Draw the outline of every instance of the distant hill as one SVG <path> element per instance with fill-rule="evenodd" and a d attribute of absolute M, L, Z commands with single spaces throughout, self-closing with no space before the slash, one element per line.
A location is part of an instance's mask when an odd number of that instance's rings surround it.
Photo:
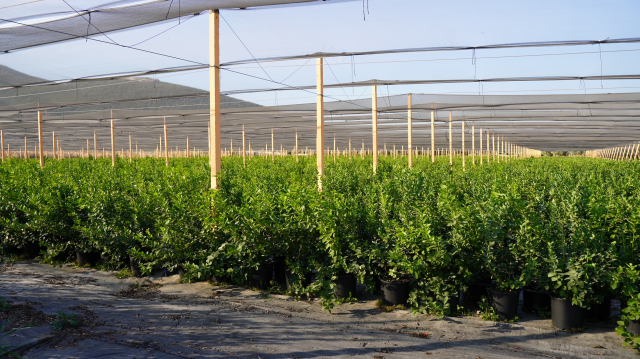
<path fill-rule="evenodd" d="M 151 78 L 122 78 L 114 80 L 100 80 L 31 87 L 0 91 L 0 107 L 24 105 L 40 103 L 45 106 L 49 104 L 76 104 L 100 101 L 128 101 L 103 105 L 75 106 L 68 107 L 63 111 L 91 111 L 115 109 L 139 109 L 162 108 L 166 110 L 187 109 L 203 109 L 209 107 L 209 101 L 208 92 L 194 88 L 155 80 Z M 0 87 L 11 86 L 18 84 L 40 82 L 45 80 L 17 71 L 0 64 Z M 260 107 L 257 104 L 240 100 L 229 96 L 221 95 L 221 108 L 233 108 Z M 195 95 L 200 97 L 173 99 L 129 101 L 138 98 L 152 98 L 182 95 Z"/>

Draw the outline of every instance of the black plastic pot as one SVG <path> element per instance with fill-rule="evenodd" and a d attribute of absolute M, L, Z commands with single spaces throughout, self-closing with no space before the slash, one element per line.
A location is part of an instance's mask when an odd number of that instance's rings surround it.
<path fill-rule="evenodd" d="M 84 266 L 88 264 L 90 265 L 94 265 L 97 259 L 97 257 L 96 253 L 88 252 L 76 251 L 76 261 L 79 267 L 80 266 Z"/>
<path fill-rule="evenodd" d="M 131 255 L 130 258 L 130 268 L 133 276 L 138 277 L 142 276 L 142 272 L 139 265 L 134 259 Z"/>
<path fill-rule="evenodd" d="M 26 243 L 24 247 L 23 248 L 23 254 L 26 260 L 27 259 L 33 259 L 38 255 L 39 251 L 39 243 L 29 242 L 31 243 Z"/>
<path fill-rule="evenodd" d="M 351 295 L 351 297 L 355 297 L 356 291 L 356 277 L 352 274 L 345 274 L 343 275 L 339 275 L 336 281 L 336 286 L 334 289 L 335 295 L 338 299 L 347 298 Z"/>
<path fill-rule="evenodd" d="M 170 269 L 166 268 L 167 267 L 163 268 L 165 278 L 166 277 L 167 277 L 179 274 L 179 270 L 177 267 L 172 270 L 168 270 Z"/>
<path fill-rule="evenodd" d="M 269 264 L 261 264 L 258 268 L 250 277 L 250 285 L 262 289 L 267 289 L 273 277 L 273 265 Z"/>
<path fill-rule="evenodd" d="M 284 285 L 287 283 L 286 277 L 287 268 L 286 263 L 286 258 L 283 256 L 277 256 L 273 258 L 274 274 L 275 279 L 279 284 Z"/>
<path fill-rule="evenodd" d="M 287 289 L 290 289 L 292 285 L 296 278 L 294 278 L 294 277 L 290 270 L 286 270 L 285 273 L 285 280 Z M 310 272 L 305 274 L 303 279 L 302 281 L 302 285 L 306 287 L 310 285 L 312 281 L 312 279 L 313 273 Z"/>
<path fill-rule="evenodd" d="M 611 315 L 611 298 L 605 298 L 603 302 L 591 305 L 590 309 L 584 311 L 584 318 L 588 320 L 594 321 L 601 322 L 608 320 Z"/>
<path fill-rule="evenodd" d="M 457 307 L 459 304 L 459 295 L 454 295 L 456 296 L 450 296 L 448 300 L 449 308 L 450 308 L 450 312 L 453 313 L 457 312 Z"/>
<path fill-rule="evenodd" d="M 536 310 L 550 311 L 551 303 L 551 299 L 548 293 L 543 292 L 525 288 L 523 291 L 523 311 L 535 314 Z"/>
<path fill-rule="evenodd" d="M 222 275 L 218 276 L 214 274 L 211 277 L 211 281 L 214 283 L 231 283 L 231 281 L 228 275 Z"/>
<path fill-rule="evenodd" d="M 561 330 L 582 328 L 584 324 L 583 308 L 575 305 L 572 305 L 571 300 L 551 297 L 551 304 L 552 322 L 553 326 Z"/>
<path fill-rule="evenodd" d="M 488 296 L 488 291 L 490 284 L 488 283 L 474 283 L 469 285 L 469 289 L 465 294 L 465 304 L 477 307 L 479 302 L 481 302 L 481 296 Z"/>
<path fill-rule="evenodd" d="M 632 334 L 636 335 L 640 335 L 640 320 L 635 320 L 637 321 L 632 320 L 628 320 L 629 324 L 627 327 L 627 331 Z"/>
<path fill-rule="evenodd" d="M 375 294 L 380 293 L 381 289 L 381 281 L 380 276 L 376 275 L 373 277 L 375 289 Z"/>
<path fill-rule="evenodd" d="M 382 297 L 383 301 L 386 305 L 403 305 L 407 303 L 409 292 L 410 286 L 408 280 L 404 281 L 387 281 L 380 279 L 382 293 Z"/>
<path fill-rule="evenodd" d="M 9 255 L 13 254 L 17 255 L 24 254 L 24 250 L 16 246 L 10 245 L 2 245 L 2 253 L 5 255 Z"/>
<path fill-rule="evenodd" d="M 488 289 L 490 302 L 496 312 L 502 320 L 511 320 L 516 316 L 518 307 L 519 299 L 519 292 L 513 293 L 504 293 L 490 289 Z"/>

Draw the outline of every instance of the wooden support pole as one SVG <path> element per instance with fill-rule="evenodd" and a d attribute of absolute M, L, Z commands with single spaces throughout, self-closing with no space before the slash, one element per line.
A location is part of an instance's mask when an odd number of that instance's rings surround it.
<path fill-rule="evenodd" d="M 317 108 L 316 149 L 318 180 L 318 191 L 322 192 L 323 188 L 322 184 L 322 180 L 324 176 L 324 98 L 323 75 L 323 58 L 317 58 L 316 63 L 316 80 L 317 84 L 316 88 L 317 98 Z"/>
<path fill-rule="evenodd" d="M 492 136 L 492 144 L 493 162 L 496 162 L 496 154 L 495 137 L 495 133 L 493 133 Z"/>
<path fill-rule="evenodd" d="M 361 157 L 363 160 L 365 156 L 365 143 L 363 138 L 362 142 Z"/>
<path fill-rule="evenodd" d="M 167 137 L 168 133 L 167 128 L 167 119 L 168 118 L 164 117 L 164 158 L 166 166 L 169 167 L 169 140 Z"/>
<path fill-rule="evenodd" d="M 55 131 L 52 132 L 53 144 L 52 151 L 53 155 L 53 159 L 57 159 L 57 155 L 56 140 Z"/>
<path fill-rule="evenodd" d="M 189 158 L 190 158 L 190 150 L 191 152 L 190 147 L 189 138 L 187 135 L 186 142 L 186 157 Z"/>
<path fill-rule="evenodd" d="M 242 152 L 243 162 L 243 166 L 246 167 L 246 143 L 245 130 L 245 126 L 243 123 L 242 132 Z"/>
<path fill-rule="evenodd" d="M 112 166 L 115 166 L 116 160 L 115 138 L 115 129 L 114 124 L 113 117 L 112 115 L 111 124 L 111 138 L 112 158 Z"/>
<path fill-rule="evenodd" d="M 25 147 L 25 160 L 28 160 L 29 159 L 28 148 L 28 142 L 27 137 L 26 135 L 24 139 Z"/>
<path fill-rule="evenodd" d="M 353 151 L 352 153 L 351 137 L 349 137 L 349 157 L 352 157 Z"/>
<path fill-rule="evenodd" d="M 38 131 L 39 153 L 39 157 L 40 167 L 43 168 L 44 166 L 44 158 L 43 137 L 43 116 L 41 111 L 38 111 Z M 3 162 L 4 160 L 4 145 L 3 147 Z"/>
<path fill-rule="evenodd" d="M 479 149 L 480 165 L 484 164 L 483 163 L 483 133 L 482 128 L 480 128 L 479 134 L 480 144 L 479 142 L 480 151 Z"/>
<path fill-rule="evenodd" d="M 408 93 L 408 166 L 409 168 L 413 168 L 412 138 L 412 95 Z"/>
<path fill-rule="evenodd" d="M 333 154 L 334 164 L 336 163 L 337 157 L 336 140 L 336 135 L 334 132 L 333 147 Z"/>
<path fill-rule="evenodd" d="M 375 83 L 372 87 L 372 138 L 373 160 L 373 171 L 374 175 L 377 171 L 378 161 L 378 115 L 377 92 L 377 86 Z"/>
<path fill-rule="evenodd" d="M 472 163 L 474 167 L 475 165 L 475 157 L 476 153 L 475 146 L 475 124 L 473 124 L 472 127 Z"/>
<path fill-rule="evenodd" d="M 465 171 L 466 170 L 465 165 L 465 122 L 463 119 L 461 124 L 462 128 L 462 151 L 461 149 L 462 163 L 463 171 Z"/>
<path fill-rule="evenodd" d="M 435 164 L 435 114 L 433 109 L 432 108 L 431 115 L 431 153 L 432 163 Z"/>
<path fill-rule="evenodd" d="M 97 135 L 95 129 L 94 131 L 94 158 L 98 159 L 97 158 L 98 154 L 97 139 Z"/>
<path fill-rule="evenodd" d="M 453 163 L 453 151 L 452 132 L 452 111 L 449 111 L 449 149 L 450 165 L 450 169 L 452 169 Z"/>
<path fill-rule="evenodd" d="M 299 153 L 298 144 L 298 131 L 296 131 L 296 150 L 295 148 L 296 154 L 296 162 L 298 162 L 298 151 Z"/>
<path fill-rule="evenodd" d="M 5 152 L 4 147 L 5 149 L 4 140 L 4 131 L 2 130 L 0 130 L 0 144 L 2 148 L 1 151 L 1 157 L 3 164 L 5 161 Z"/>
<path fill-rule="evenodd" d="M 130 132 L 129 137 L 129 144 L 130 146 L 129 151 L 129 155 L 130 163 L 132 163 L 133 157 L 133 152 L 132 137 Z"/>
<path fill-rule="evenodd" d="M 271 136 L 271 152 L 272 162 L 276 161 L 275 160 L 275 151 L 274 134 L 274 130 L 272 127 Z"/>
<path fill-rule="evenodd" d="M 211 179 L 211 188 L 215 190 L 219 189 L 218 182 L 218 174 L 221 170 L 221 137 L 220 120 L 221 116 L 220 91 L 220 57 L 219 24 L 219 11 L 217 9 L 209 11 L 209 43 L 210 67 L 209 71 L 210 77 L 210 153 Z"/>
<path fill-rule="evenodd" d="M 487 163 L 490 163 L 491 148 L 490 147 L 490 130 L 488 129 L 486 133 L 487 133 L 486 141 L 486 145 L 487 151 L 486 150 L 487 156 Z"/>

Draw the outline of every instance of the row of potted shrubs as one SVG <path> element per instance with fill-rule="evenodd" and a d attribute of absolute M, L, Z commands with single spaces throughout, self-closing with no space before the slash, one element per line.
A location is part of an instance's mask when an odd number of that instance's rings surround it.
<path fill-rule="evenodd" d="M 46 248 L 45 259 L 54 260 L 64 253 L 94 253 L 102 257 L 105 266 L 118 267 L 131 260 L 143 275 L 163 266 L 171 271 L 182 267 L 185 280 L 223 279 L 235 283 L 248 283 L 273 261 L 280 266 L 278 278 L 290 278 L 291 294 L 321 296 L 329 310 L 345 284 L 362 283 L 373 292 L 379 282 L 401 287 L 409 282 L 408 304 L 414 312 L 445 315 L 453 311 L 459 293 L 481 293 L 491 298 L 496 311 L 506 319 L 513 313 L 513 298 L 525 287 L 525 294 L 543 292 L 559 299 L 551 307 L 568 313 L 571 320 L 553 322 L 560 327 L 578 325 L 581 311 L 606 302 L 606 298 L 616 298 L 633 308 L 639 281 L 637 276 L 640 191 L 638 164 L 579 158 L 545 158 L 466 166 L 468 171 L 450 170 L 448 163 L 416 159 L 413 170 L 406 167 L 406 159 L 382 158 L 375 175 L 371 170 L 371 158 L 341 158 L 327 165 L 323 192 L 318 193 L 314 158 L 279 158 L 274 162 L 255 157 L 244 166 L 241 159 L 227 158 L 223 163 L 220 191 L 208 190 L 208 166 L 205 159 L 174 159 L 168 169 L 156 159 L 121 161 L 112 169 L 108 161 L 80 159 L 48 162 L 43 171 L 34 163 L 13 160 L 0 167 L 0 228 L 6 245 L 26 247 L 35 242 Z M 633 327 L 633 309 L 625 314 Z M 497 294 L 485 290 L 488 282 Z"/>

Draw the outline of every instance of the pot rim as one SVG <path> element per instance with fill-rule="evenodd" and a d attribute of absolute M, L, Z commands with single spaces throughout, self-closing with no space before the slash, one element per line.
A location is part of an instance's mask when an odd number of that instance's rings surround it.
<path fill-rule="evenodd" d="M 489 292 L 492 292 L 500 294 L 508 295 L 512 295 L 516 296 L 519 295 L 522 288 L 521 288 L 514 292 L 505 292 L 499 291 L 490 287 L 488 289 Z"/>

